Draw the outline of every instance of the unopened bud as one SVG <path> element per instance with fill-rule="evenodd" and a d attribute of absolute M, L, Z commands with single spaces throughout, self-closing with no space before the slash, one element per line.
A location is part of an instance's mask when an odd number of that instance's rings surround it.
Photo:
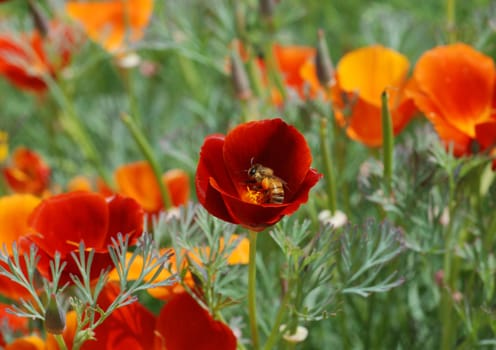
<path fill-rule="evenodd" d="M 250 83 L 244 66 L 238 54 L 234 51 L 232 51 L 231 56 L 231 77 L 233 85 L 237 98 L 241 100 L 246 100 L 250 98 L 252 94 L 250 87 Z"/>
<path fill-rule="evenodd" d="M 317 53 L 315 59 L 316 71 L 318 79 L 320 83 L 323 87 L 327 87 L 331 86 L 335 84 L 334 67 L 331 59 L 329 55 L 328 47 L 322 30 L 318 30 L 318 34 Z"/>
<path fill-rule="evenodd" d="M 62 334 L 65 328 L 66 323 L 64 310 L 61 308 L 57 300 L 56 295 L 51 295 L 50 298 L 49 304 L 46 311 L 45 316 L 45 327 L 47 332 L 53 334 Z"/>
<path fill-rule="evenodd" d="M 33 0 L 29 0 L 28 5 L 29 11 L 32 17 L 34 24 L 36 28 L 43 37 L 47 36 L 49 29 L 49 27 L 46 19 L 44 15 L 39 8 L 34 2 Z"/>
<path fill-rule="evenodd" d="M 266 18 L 270 18 L 273 16 L 275 8 L 275 1 L 273 0 L 259 0 L 259 7 L 261 15 Z"/>

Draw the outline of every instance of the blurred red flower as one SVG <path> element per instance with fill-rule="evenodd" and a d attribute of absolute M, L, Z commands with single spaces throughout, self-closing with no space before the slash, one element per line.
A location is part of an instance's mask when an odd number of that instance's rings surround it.
<path fill-rule="evenodd" d="M 280 119 L 272 119 L 241 124 L 228 133 L 227 136 L 217 134 L 206 137 L 202 147 L 195 181 L 198 200 L 212 215 L 229 222 L 239 224 L 252 230 L 259 231 L 278 222 L 284 216 L 293 213 L 299 206 L 307 201 L 309 191 L 322 176 L 317 171 L 310 168 L 312 160 L 310 149 L 301 133 Z M 261 172 L 273 171 L 274 174 L 265 176 L 259 181 L 248 175 Z M 255 169 L 259 165 L 265 167 Z"/>
<path fill-rule="evenodd" d="M 47 74 L 55 79 L 59 71 L 69 64 L 71 58 L 71 54 L 77 44 L 77 40 L 72 28 L 60 23 L 50 23 L 48 34 L 44 38 L 37 30 L 30 33 L 24 33 L 19 38 L 12 35 L 0 34 L 0 75 L 4 76 L 14 85 L 19 88 L 37 92 L 42 92 L 46 90 L 47 86 L 45 81 Z"/>
<path fill-rule="evenodd" d="M 346 131 L 350 138 L 361 142 L 368 146 L 374 147 L 382 145 L 381 96 L 384 90 L 389 93 L 389 106 L 392 118 L 394 135 L 398 134 L 410 120 L 416 110 L 413 101 L 405 95 L 404 90 L 408 82 L 407 78 L 409 67 L 409 61 L 405 56 L 391 49 L 378 45 L 374 45 L 349 52 L 341 58 L 336 69 L 336 83 L 331 90 L 331 94 L 337 121 Z"/>
<path fill-rule="evenodd" d="M 40 202 L 40 198 L 27 194 L 15 194 L 10 196 L 0 197 L 0 226 L 1 230 L 0 239 L 0 249 L 6 248 L 5 254 L 12 255 L 12 244 L 17 241 L 29 232 L 28 219 L 31 213 Z M 4 276 L 0 276 L 0 295 L 13 299 L 18 299 L 22 298 L 26 299 L 30 297 L 29 292 L 23 287 Z M 4 268 L 8 268 L 5 264 Z"/>
<path fill-rule="evenodd" d="M 118 233 L 129 235 L 132 243 L 142 234 L 143 224 L 143 211 L 136 201 L 118 195 L 107 199 L 100 194 L 89 192 L 70 192 L 45 199 L 32 213 L 29 220 L 29 224 L 32 232 L 26 239 L 25 246 L 32 241 L 39 249 L 38 253 L 41 258 L 38 267 L 42 275 L 50 278 L 49 262 L 53 259 L 57 250 L 61 255 L 61 261 L 67 263 L 61 278 L 62 283 L 71 281 L 70 274 L 81 276 L 74 260 L 71 255 L 72 252 L 79 254 L 79 241 L 84 241 L 86 251 L 93 249 L 95 253 L 90 275 L 92 279 L 98 277 L 101 271 L 111 267 L 112 263 L 108 251 L 108 247 L 111 243 L 111 238 L 116 238 Z"/>
<path fill-rule="evenodd" d="M 140 161 L 124 165 L 116 169 L 114 175 L 118 193 L 124 196 L 133 198 L 140 204 L 147 213 L 154 214 L 163 209 L 163 204 L 159 186 L 152 169 L 148 162 L 144 161 Z M 187 203 L 190 194 L 189 177 L 185 171 L 178 169 L 172 169 L 163 174 L 162 181 L 168 190 L 170 195 L 172 205 L 176 207 Z"/>
<path fill-rule="evenodd" d="M 19 193 L 28 193 L 40 196 L 48 187 L 51 170 L 41 157 L 41 156 L 34 151 L 24 147 L 19 147 L 14 151 L 11 164 L 3 168 L 3 176 L 9 188 L 13 191 Z"/>
<path fill-rule="evenodd" d="M 1 324 L 0 333 L 0 348 L 5 347 L 6 344 L 3 333 L 7 331 L 13 334 L 26 334 L 28 331 L 28 319 L 23 317 L 17 316 L 7 312 L 7 309 L 12 309 L 12 305 L 4 304 L 0 304 L 0 326 Z"/>
<path fill-rule="evenodd" d="M 418 107 L 433 124 L 440 137 L 447 146 L 452 143 L 455 156 L 460 156 L 472 153 L 474 149 L 474 141 L 478 143 L 479 148 L 486 149 L 495 146 L 496 140 L 496 91 L 495 86 L 496 72 L 493 60 L 489 57 L 462 43 L 436 47 L 424 53 L 418 61 L 414 71 L 415 84 L 408 91 Z"/>
<path fill-rule="evenodd" d="M 133 302 L 114 311 L 110 315 L 102 324 L 95 329 L 95 340 L 86 341 L 81 348 L 82 350 L 119 349 L 127 349 L 146 350 L 153 349 L 154 343 L 154 332 L 156 321 L 156 317 L 139 302 Z M 98 303 L 99 307 L 106 310 L 116 298 L 119 293 L 118 283 L 107 283 L 98 298 Z M 66 344 L 71 350 L 77 326 L 75 311 L 71 311 L 67 314 L 66 321 L 66 328 L 62 335 Z M 59 349 L 53 335 L 48 334 L 47 341 L 47 350 Z"/>
<path fill-rule="evenodd" d="M 186 349 L 203 350 L 232 350 L 236 349 L 237 341 L 235 336 L 231 329 L 225 324 L 219 321 L 214 320 L 208 311 L 202 308 L 191 295 L 185 292 L 175 296 L 163 307 L 157 320 L 155 332 L 155 350 L 182 350 Z"/>

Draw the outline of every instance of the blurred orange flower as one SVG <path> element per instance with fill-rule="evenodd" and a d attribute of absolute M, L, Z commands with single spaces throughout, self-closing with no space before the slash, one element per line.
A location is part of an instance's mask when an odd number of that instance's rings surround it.
<path fill-rule="evenodd" d="M 380 146 L 382 142 L 381 103 L 381 93 L 386 90 L 389 95 L 389 106 L 392 117 L 394 135 L 398 134 L 407 124 L 415 112 L 415 107 L 412 101 L 405 96 L 404 90 L 407 83 L 407 76 L 409 68 L 409 61 L 405 56 L 391 49 L 379 45 L 375 45 L 355 50 L 343 56 L 339 62 L 336 71 L 337 82 L 331 92 L 337 121 L 346 131 L 349 137 L 363 143 L 368 146 Z"/>
<path fill-rule="evenodd" d="M 202 350 L 232 350 L 236 349 L 237 341 L 235 336 L 231 329 L 224 323 L 216 320 L 211 316 L 209 312 L 200 306 L 192 296 L 185 292 L 175 296 L 163 307 L 158 317 L 155 332 L 155 350 L 183 350 L 187 349 Z"/>
<path fill-rule="evenodd" d="M 46 348 L 45 342 L 40 337 L 33 335 L 31 336 L 27 336 L 19 338 L 15 340 L 11 343 L 7 345 L 6 344 L 5 350 L 45 350 Z"/>
<path fill-rule="evenodd" d="M 0 197 L 0 226 L 1 230 L 0 241 L 0 248 L 5 245 L 7 254 L 12 255 L 12 244 L 21 237 L 29 233 L 28 219 L 31 213 L 42 200 L 32 195 L 26 194 L 15 194 L 10 196 Z M 25 288 L 3 276 L 0 276 L 0 294 L 6 297 L 13 299 L 25 298 L 29 297 L 29 293 Z"/>
<path fill-rule="evenodd" d="M 108 1 L 98 1 L 84 2 L 70 1 L 66 3 L 66 11 L 69 16 L 80 23 L 87 34 L 90 38 L 104 47 L 107 51 L 117 51 L 125 48 L 129 42 L 135 42 L 141 39 L 152 15 L 153 5 L 153 0 L 112 0 Z"/>
<path fill-rule="evenodd" d="M 462 43 L 436 47 L 424 53 L 418 61 L 414 71 L 415 84 L 408 91 L 418 107 L 433 124 L 437 132 L 446 145 L 453 144 L 454 154 L 458 156 L 473 153 L 474 140 L 483 148 L 488 148 L 495 145 L 496 137 L 496 114 L 494 109 L 496 105 L 495 84 L 496 74 L 494 62 L 491 58 Z"/>
<path fill-rule="evenodd" d="M 12 158 L 12 164 L 3 168 L 3 176 L 9 188 L 13 191 L 19 193 L 28 193 L 40 196 L 47 190 L 50 179 L 50 174 L 51 170 L 41 157 L 41 156 L 34 151 L 24 147 L 19 147 L 14 151 Z"/>
<path fill-rule="evenodd" d="M 300 98 L 304 100 L 307 96 L 313 97 L 319 88 L 318 82 L 313 61 L 317 51 L 313 47 L 295 46 L 285 46 L 274 44 L 273 50 L 279 70 L 284 80 L 285 85 L 297 92 Z M 278 92 L 273 92 L 273 102 L 278 105 Z"/>
<path fill-rule="evenodd" d="M 4 76 L 14 85 L 19 88 L 37 92 L 42 92 L 46 90 L 47 86 L 45 80 L 47 75 L 55 78 L 60 70 L 69 64 L 71 58 L 71 54 L 76 45 L 77 41 L 72 28 L 60 23 L 52 22 L 49 27 L 48 35 L 44 38 L 37 30 L 30 33 L 25 33 L 18 37 L 6 34 L 0 34 L 0 75 Z"/>
<path fill-rule="evenodd" d="M 115 170 L 114 175 L 117 187 L 117 192 L 124 196 L 133 198 L 138 202 L 147 213 L 154 214 L 163 209 L 163 204 L 159 186 L 157 182 L 152 169 L 148 162 L 144 161 L 140 161 L 124 165 Z M 163 184 L 168 188 L 173 206 L 179 206 L 187 203 L 190 194 L 189 177 L 185 171 L 178 169 L 168 170 L 162 177 Z"/>
<path fill-rule="evenodd" d="M 247 238 L 242 238 L 231 253 L 227 256 L 224 252 L 225 246 L 224 240 L 221 238 L 219 245 L 219 253 L 224 255 L 229 265 L 244 264 L 248 264 L 249 243 Z M 182 285 L 177 282 L 169 286 L 151 288 L 147 290 L 149 294 L 158 299 L 167 300 L 180 293 L 184 293 L 184 289 Z M 162 270 L 160 274 L 156 277 L 156 281 L 163 281 L 171 277 L 179 271 L 186 267 L 177 265 L 176 255 L 172 255 L 169 259 L 169 267 L 170 271 L 167 269 Z M 143 259 L 137 255 L 132 262 L 127 278 L 129 281 L 137 279 L 140 275 L 143 268 Z M 193 261 L 201 265 L 199 254 L 204 254 L 208 256 L 210 253 L 210 247 L 202 247 L 186 253 L 187 257 Z M 184 277 L 183 282 L 190 287 L 194 287 L 194 281 L 192 275 L 188 272 Z M 109 277 L 110 281 L 119 281 L 119 276 L 115 269 L 110 272 Z M 235 240 L 240 237 L 237 235 L 232 235 L 228 244 L 233 244 Z M 145 276 L 145 280 L 149 281 L 156 271 L 152 271 L 149 275 Z M 161 255 L 166 254 L 172 250 L 165 248 L 160 251 Z M 127 262 L 131 259 L 133 253 L 127 253 Z M 184 259 L 183 266 L 188 262 Z"/>

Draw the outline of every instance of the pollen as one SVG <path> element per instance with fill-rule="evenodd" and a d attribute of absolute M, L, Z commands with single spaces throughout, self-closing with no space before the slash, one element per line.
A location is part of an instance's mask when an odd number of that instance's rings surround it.
<path fill-rule="evenodd" d="M 248 186 L 246 186 L 246 191 L 242 196 L 244 201 L 249 202 L 256 204 L 261 204 L 265 203 L 265 196 L 264 192 L 252 189 Z"/>

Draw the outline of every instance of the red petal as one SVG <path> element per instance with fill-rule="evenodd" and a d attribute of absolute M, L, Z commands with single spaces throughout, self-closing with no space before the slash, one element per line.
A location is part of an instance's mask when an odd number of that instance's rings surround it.
<path fill-rule="evenodd" d="M 225 166 L 223 162 L 222 151 L 224 143 L 224 135 L 213 135 L 206 138 L 200 153 L 200 157 L 196 173 L 195 180 L 196 191 L 198 200 L 211 214 L 228 222 L 233 222 L 234 220 L 229 213 L 220 194 L 215 188 L 211 186 L 212 182 L 218 183 L 219 186 L 222 186 L 223 190 L 229 193 L 237 194 Z"/>
<path fill-rule="evenodd" d="M 176 296 L 172 299 L 163 307 L 157 320 L 155 346 L 155 350 L 183 350 L 187 349 L 198 350 L 235 350 L 237 342 L 236 338 L 230 328 L 222 322 L 214 320 L 208 312 L 204 309 L 187 293 L 183 293 Z"/>
<path fill-rule="evenodd" d="M 230 132 L 225 139 L 223 155 L 225 164 L 235 185 L 238 189 L 238 193 L 244 192 L 248 181 L 247 172 L 252 163 L 258 163 L 273 170 L 275 175 L 283 180 L 286 184 L 286 198 L 289 202 L 304 179 L 312 161 L 310 150 L 302 134 L 295 128 L 287 124 L 281 119 L 270 119 L 241 124 Z"/>
<path fill-rule="evenodd" d="M 66 194 L 58 195 L 44 200 L 34 211 L 31 215 L 29 222 L 35 234 L 31 238 L 39 247 L 51 256 L 54 256 L 55 251 L 59 251 L 63 257 L 71 251 L 77 249 L 79 243 L 82 239 L 85 244 L 86 248 L 91 248 L 102 249 L 107 239 L 109 211 L 105 198 L 99 194 L 87 192 L 72 192 Z"/>
<path fill-rule="evenodd" d="M 495 146 L 496 148 L 496 119 L 488 122 L 476 125 L 476 138 L 482 147 L 484 149 Z"/>
<path fill-rule="evenodd" d="M 143 210 L 135 200 L 131 198 L 128 198 L 117 195 L 112 198 L 108 204 L 109 210 L 109 223 L 108 232 L 106 236 L 105 247 L 111 244 L 111 237 L 116 238 L 117 234 L 120 233 L 124 235 L 130 235 L 131 242 L 142 234 L 143 230 Z"/>
<path fill-rule="evenodd" d="M 323 175 L 319 173 L 314 169 L 310 169 L 306 176 L 304 181 L 301 185 L 298 191 L 294 196 L 289 206 L 284 210 L 283 215 L 290 215 L 298 209 L 300 205 L 306 203 L 308 199 L 310 189 L 321 179 Z"/>
<path fill-rule="evenodd" d="M 119 349 L 138 349 L 146 350 L 153 349 L 154 341 L 154 332 L 156 321 L 155 316 L 137 301 L 116 310 L 98 327 L 95 332 L 96 341 L 89 341 L 84 344 L 82 350 Z M 105 309 L 113 302 L 119 293 L 119 289 L 116 284 L 111 283 L 106 286 L 102 292 L 98 300 L 99 306 Z"/>

